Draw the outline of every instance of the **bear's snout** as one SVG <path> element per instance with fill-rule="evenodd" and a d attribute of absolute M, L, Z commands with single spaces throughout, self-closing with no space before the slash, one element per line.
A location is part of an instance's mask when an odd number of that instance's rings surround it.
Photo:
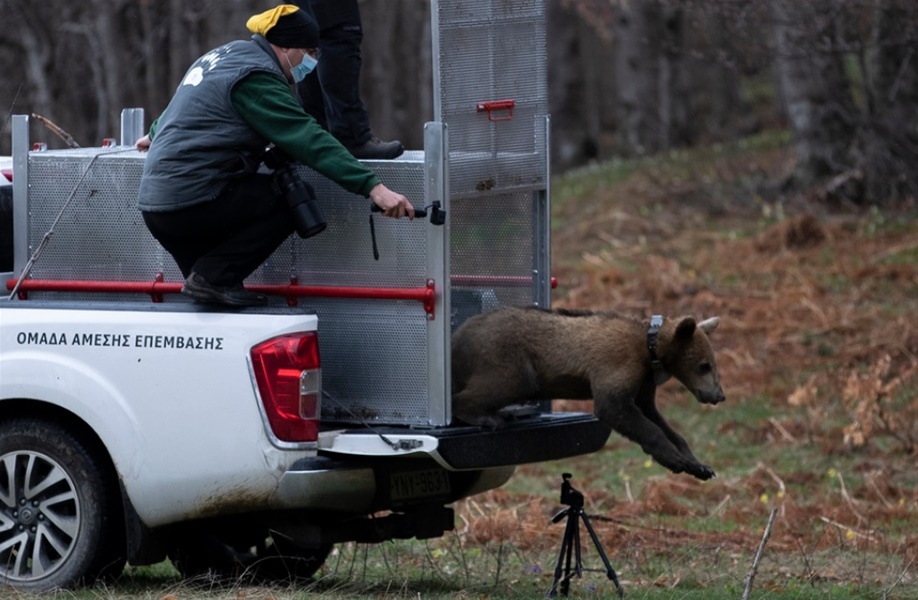
<path fill-rule="evenodd" d="M 718 387 L 714 390 L 698 390 L 695 395 L 700 402 L 707 404 L 715 405 L 725 401 L 726 399 L 722 388 Z"/>

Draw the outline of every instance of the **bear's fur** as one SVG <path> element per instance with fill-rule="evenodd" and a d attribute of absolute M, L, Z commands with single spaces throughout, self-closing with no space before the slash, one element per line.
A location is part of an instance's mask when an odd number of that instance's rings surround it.
<path fill-rule="evenodd" d="M 610 312 L 574 311 L 503 307 L 468 319 L 452 335 L 452 415 L 467 423 L 495 427 L 504 425 L 498 410 L 511 404 L 551 399 L 593 399 L 595 416 L 623 436 L 639 444 L 645 452 L 674 473 L 685 472 L 705 481 L 716 474 L 696 459 L 685 440 L 667 424 L 655 406 L 655 387 L 671 376 L 677 378 L 701 403 L 716 404 L 726 399 L 720 384 L 713 350 L 707 336 L 720 323 L 716 317 L 697 323 L 691 316 L 664 320 L 655 338 L 657 363 L 653 363 L 648 338 L 649 323 Z"/>

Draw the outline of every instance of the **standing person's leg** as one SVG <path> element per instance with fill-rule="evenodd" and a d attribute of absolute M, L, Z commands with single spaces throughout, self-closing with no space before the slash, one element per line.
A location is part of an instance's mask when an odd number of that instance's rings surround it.
<path fill-rule="evenodd" d="M 305 111 L 317 120 L 323 129 L 329 130 L 328 123 L 326 117 L 325 105 L 321 87 L 318 75 L 318 69 L 314 69 L 309 75 L 297 84 L 297 95 Z"/>
<path fill-rule="evenodd" d="M 315 118 L 324 129 L 329 130 L 325 110 L 325 105 L 321 86 L 318 75 L 318 66 L 300 82 L 296 86 L 298 99 L 306 112 Z M 298 0 L 292 3 L 303 9 L 311 12 L 319 25 L 320 35 L 320 53 L 321 51 L 321 40 L 323 23 L 327 25 L 329 19 L 325 3 L 318 0 Z"/>
<path fill-rule="evenodd" d="M 319 63 L 316 70 L 323 95 L 329 131 L 348 148 L 361 146 L 371 139 L 372 135 L 367 111 L 359 93 L 359 80 L 362 63 L 361 50 L 363 35 L 360 17 L 356 1 L 344 0 L 335 8 L 334 23 L 321 28 Z"/>
<path fill-rule="evenodd" d="M 400 141 L 384 142 L 373 136 L 366 107 L 361 98 L 359 88 L 360 71 L 362 66 L 361 49 L 363 34 L 359 8 L 356 0 L 307 0 L 302 3 L 311 9 L 320 27 L 319 61 L 315 71 L 298 85 L 298 93 L 305 109 L 313 116 L 358 158 L 377 159 L 391 159 L 401 155 L 404 149 Z"/>

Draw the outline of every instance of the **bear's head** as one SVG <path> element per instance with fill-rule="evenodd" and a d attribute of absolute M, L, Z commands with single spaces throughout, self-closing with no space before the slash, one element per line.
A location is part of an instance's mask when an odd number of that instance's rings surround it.
<path fill-rule="evenodd" d="M 689 389 L 699 402 L 710 404 L 717 404 L 726 400 L 721 386 L 713 349 L 708 336 L 719 325 L 719 318 L 713 317 L 697 323 L 693 317 L 681 317 L 677 319 L 667 319 L 660 330 L 657 346 L 657 353 L 663 369 Z"/>

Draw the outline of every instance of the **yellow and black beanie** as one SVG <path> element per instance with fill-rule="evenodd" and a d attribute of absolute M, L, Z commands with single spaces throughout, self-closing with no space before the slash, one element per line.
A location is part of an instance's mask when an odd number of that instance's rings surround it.
<path fill-rule="evenodd" d="M 289 4 L 282 4 L 274 8 L 250 17 L 245 26 L 253 33 L 262 35 L 272 44 L 285 48 L 318 48 L 319 36 L 319 30 L 317 22 L 309 9 L 305 9 Z"/>

